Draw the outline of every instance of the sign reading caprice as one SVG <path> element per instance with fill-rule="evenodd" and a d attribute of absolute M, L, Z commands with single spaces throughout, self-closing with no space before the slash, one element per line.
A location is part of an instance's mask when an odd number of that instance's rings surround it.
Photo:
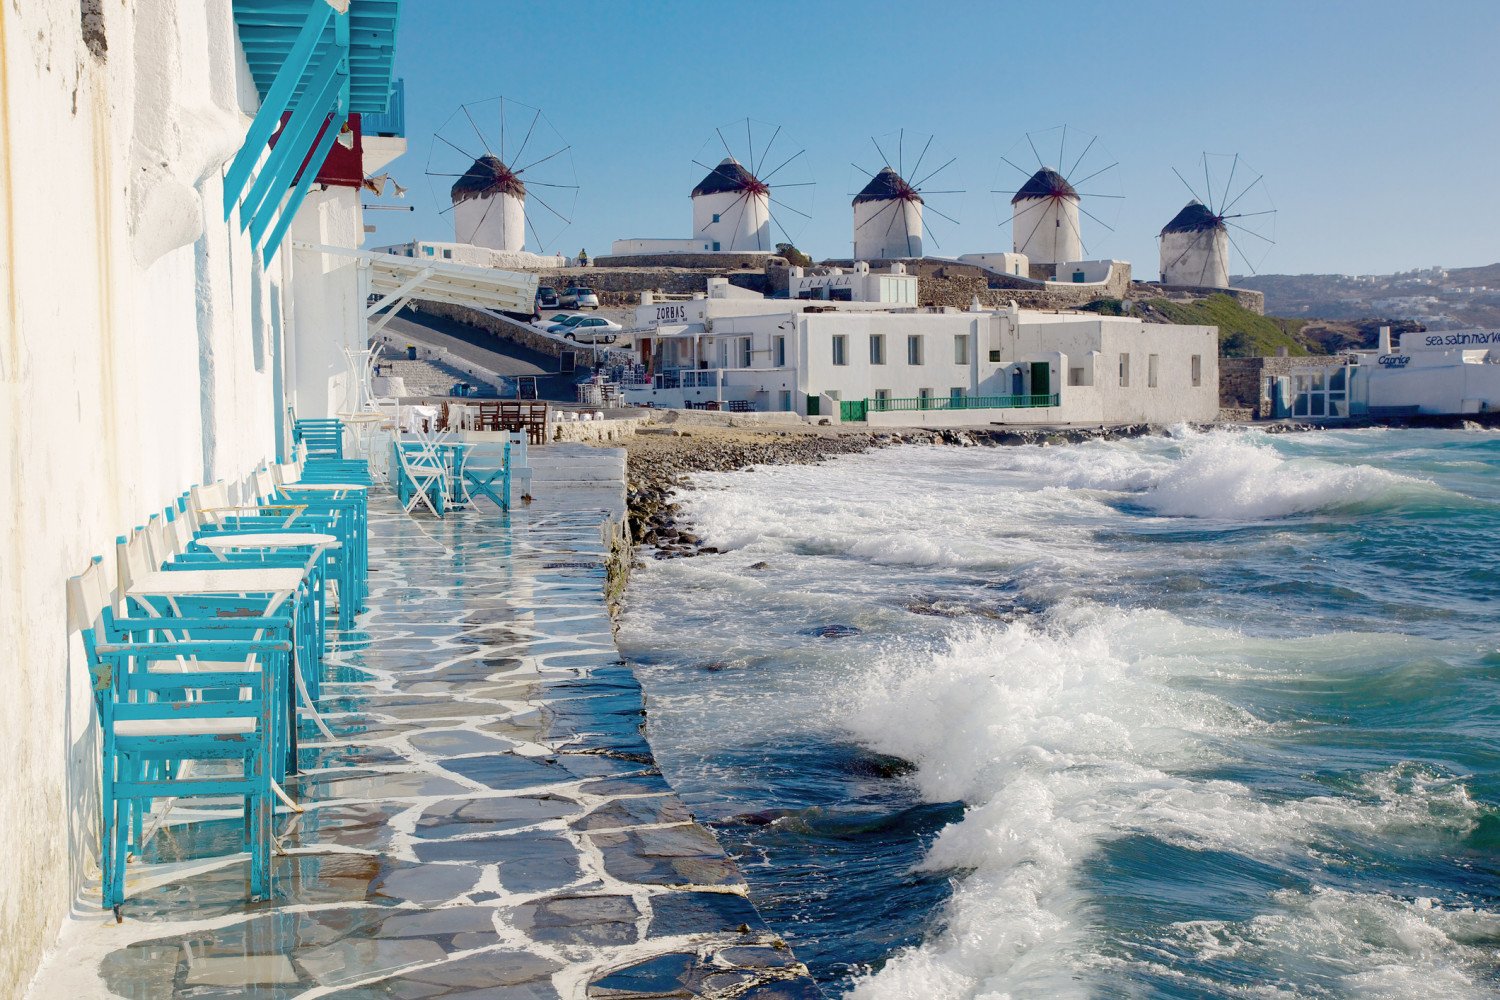
<path fill-rule="evenodd" d="M 687 308 L 685 304 L 661 304 L 655 306 L 654 324 L 659 325 L 666 323 L 685 323 L 687 319 Z"/>
<path fill-rule="evenodd" d="M 1377 363 L 1384 368 L 1403 368 L 1407 366 L 1411 360 L 1410 356 L 1390 354 L 1378 356 Z"/>
<path fill-rule="evenodd" d="M 1500 332 L 1491 331 L 1487 332 L 1461 332 L 1442 334 L 1429 334 L 1424 339 L 1424 347 L 1479 346 L 1493 344 L 1500 345 Z"/>

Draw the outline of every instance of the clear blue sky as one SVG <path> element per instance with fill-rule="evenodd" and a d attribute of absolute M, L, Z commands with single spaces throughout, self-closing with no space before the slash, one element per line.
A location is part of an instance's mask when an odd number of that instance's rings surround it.
<path fill-rule="evenodd" d="M 677 2 L 524 4 L 487 0 L 407 0 L 395 64 L 406 81 L 409 152 L 390 168 L 418 209 L 413 213 L 372 213 L 376 245 L 412 238 L 452 239 L 451 215 L 439 215 L 425 174 L 433 134 L 461 103 L 501 96 L 542 108 L 572 145 L 580 189 L 573 223 L 559 242 L 565 252 L 607 253 L 612 238 L 692 235 L 688 192 L 705 171 L 691 163 L 717 125 L 748 117 L 780 125 L 804 147 L 817 185 L 812 215 L 796 242 L 818 259 L 849 253 L 851 161 L 870 165 L 869 138 L 903 127 L 929 133 L 958 160 L 943 176 L 967 193 L 932 202 L 963 223 L 938 228 L 943 254 L 1008 249 L 1009 234 L 996 226 L 995 195 L 998 162 L 1026 132 L 1063 124 L 1098 135 L 1116 159 L 1123 201 L 1112 237 L 1084 220 L 1091 251 L 1132 261 L 1138 276 L 1156 276 L 1156 232 L 1189 198 L 1170 167 L 1188 172 L 1203 150 L 1240 153 L 1263 174 L 1277 209 L 1276 242 L 1262 272 L 1383 272 L 1436 264 L 1459 266 L 1500 261 L 1500 2 L 1415 4 L 1390 2 L 1088 3 Z"/>

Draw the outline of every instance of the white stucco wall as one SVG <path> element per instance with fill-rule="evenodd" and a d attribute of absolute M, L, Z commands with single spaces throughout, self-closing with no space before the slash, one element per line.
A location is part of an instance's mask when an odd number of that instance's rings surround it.
<path fill-rule="evenodd" d="M 462 200 L 455 205 L 452 212 L 456 242 L 472 244 L 508 253 L 523 251 L 526 241 L 524 200 L 511 195 L 502 194 Z"/>
<path fill-rule="evenodd" d="M 0 740 L 10 753 L 0 789 L 0 996 L 18 996 L 89 870 L 97 844 L 97 755 L 89 690 L 77 638 L 66 631 L 64 582 L 99 554 L 112 570 L 115 535 L 143 521 L 196 481 L 243 474 L 271 452 L 276 407 L 272 302 L 282 297 L 282 257 L 268 275 L 257 272 L 245 237 L 222 223 L 220 174 L 241 139 L 254 93 L 239 58 L 228 3 L 157 0 L 103 5 L 107 55 L 97 58 L 82 42 L 78 0 L 29 0 L 0 5 L 0 304 L 0 409 L 5 425 L 0 481 L 4 547 L 0 554 L 0 623 L 6 696 L 0 700 Z"/>
<path fill-rule="evenodd" d="M 856 202 L 853 206 L 853 256 L 857 259 L 869 260 L 923 257 L 922 203 L 896 199 L 875 201 Z"/>
<path fill-rule="evenodd" d="M 769 198 L 765 195 L 743 195 L 734 191 L 696 196 L 692 198 L 694 239 L 717 244 L 720 251 L 771 251 L 774 247 L 770 230 Z M 719 215 L 719 221 L 713 221 L 715 215 Z"/>
<path fill-rule="evenodd" d="M 1163 284 L 1217 287 L 1227 288 L 1229 284 L 1229 241 L 1224 228 L 1189 232 L 1171 232 L 1162 234 L 1160 252 L 1160 273 Z"/>
<path fill-rule="evenodd" d="M 611 254 L 619 256 L 658 253 L 679 253 L 712 252 L 712 242 L 701 239 L 673 239 L 627 238 L 612 241 Z"/>
<path fill-rule="evenodd" d="M 348 365 L 344 350 L 365 348 L 368 337 L 359 291 L 362 272 L 354 260 L 346 256 L 287 246 L 280 252 L 293 255 L 292 306 L 295 323 L 286 340 L 288 403 L 295 407 L 298 418 L 322 418 L 350 409 Z M 345 186 L 310 191 L 289 230 L 290 240 L 311 245 L 358 247 L 363 240 L 363 222 L 359 191 Z"/>
<path fill-rule="evenodd" d="M 995 252 L 993 253 L 978 253 L 962 255 L 957 259 L 961 262 L 975 265 L 997 273 L 1029 279 L 1029 260 L 1024 254 L 1011 252 Z"/>
<path fill-rule="evenodd" d="M 1070 198 L 1027 199 L 1013 203 L 1013 248 L 1016 253 L 1025 254 L 1031 263 L 1048 264 L 1077 260 L 1083 256 L 1078 202 Z"/>

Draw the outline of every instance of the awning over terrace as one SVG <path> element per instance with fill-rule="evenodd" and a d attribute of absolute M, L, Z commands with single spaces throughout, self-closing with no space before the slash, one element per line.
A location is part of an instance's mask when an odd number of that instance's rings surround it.
<path fill-rule="evenodd" d="M 380 297 L 366 306 L 366 319 L 373 318 L 383 310 L 388 311 L 370 331 L 372 335 L 380 330 L 406 302 L 413 298 L 442 302 L 493 312 L 532 314 L 539 279 L 537 275 L 370 251 L 297 242 L 296 249 L 354 258 L 368 275 L 367 295 Z"/>
<path fill-rule="evenodd" d="M 225 176 L 224 207 L 226 222 L 238 206 L 240 229 L 249 231 L 253 245 L 270 261 L 350 112 L 384 113 L 389 103 L 395 38 L 401 0 L 232 0 L 239 39 L 261 99 L 261 106 Z M 273 133 L 278 136 L 275 146 L 266 152 Z"/>

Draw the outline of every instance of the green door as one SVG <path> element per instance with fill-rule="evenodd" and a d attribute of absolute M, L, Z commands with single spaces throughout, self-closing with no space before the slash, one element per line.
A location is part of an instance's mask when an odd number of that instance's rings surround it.
<path fill-rule="evenodd" d="M 842 422 L 862 422 L 866 420 L 868 400 L 864 399 L 856 400 L 840 400 L 840 416 Z"/>
<path fill-rule="evenodd" d="M 1050 379 L 1050 364 L 1046 362 L 1032 362 L 1031 367 L 1031 396 L 1050 396 L 1051 392 Z"/>

